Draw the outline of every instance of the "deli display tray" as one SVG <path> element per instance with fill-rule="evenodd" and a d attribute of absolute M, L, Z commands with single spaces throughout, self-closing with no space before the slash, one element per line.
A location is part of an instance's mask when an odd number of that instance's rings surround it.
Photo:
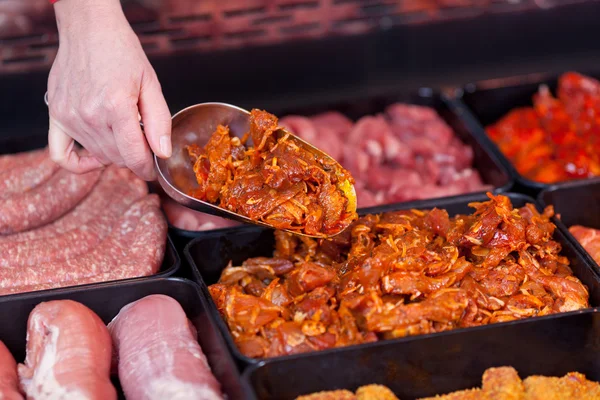
<path fill-rule="evenodd" d="M 362 117 L 384 112 L 386 107 L 397 102 L 430 107 L 434 109 L 446 123 L 450 126 L 457 137 L 464 143 L 472 147 L 473 151 L 473 167 L 480 173 L 483 183 L 492 185 L 495 193 L 506 192 L 512 188 L 514 180 L 508 169 L 504 165 L 493 149 L 493 144 L 487 142 L 481 133 L 472 128 L 470 123 L 463 118 L 461 106 L 454 100 L 429 88 L 424 88 L 415 92 L 382 94 L 370 97 L 360 96 L 348 97 L 344 100 L 331 103 L 315 98 L 312 105 L 301 107 L 277 107 L 266 110 L 282 118 L 289 115 L 311 116 L 328 111 L 335 111 L 339 112 L 355 122 Z M 186 241 L 212 233 L 213 231 L 192 231 L 171 227 L 170 232 L 180 241 Z M 225 234 L 230 228 L 214 230 L 215 234 Z"/>
<path fill-rule="evenodd" d="M 526 75 L 503 78 L 470 83 L 455 91 L 455 100 L 464 107 L 462 114 L 470 129 L 480 135 L 482 141 L 492 146 L 491 150 L 498 158 L 504 167 L 508 170 L 515 181 L 514 191 L 524 192 L 531 195 L 536 195 L 541 191 L 553 186 L 566 184 L 571 181 L 548 184 L 534 181 L 525 177 L 519 173 L 511 162 L 487 135 L 485 128 L 499 120 L 514 108 L 532 106 L 532 98 L 541 85 L 546 85 L 552 93 L 556 93 L 559 78 L 560 74 L 535 73 Z M 600 77 L 599 71 L 581 71 L 584 75 L 596 78 Z"/>
<path fill-rule="evenodd" d="M 239 373 L 207 308 L 207 304 L 197 284 L 188 280 L 176 278 L 162 278 L 160 279 L 132 282 L 97 284 L 93 287 L 86 288 L 82 287 L 56 289 L 51 292 L 38 292 L 14 295 L 0 298 L 0 320 L 5 321 L 0 327 L 0 340 L 3 341 L 18 362 L 22 362 L 25 358 L 27 321 L 30 312 L 41 302 L 68 299 L 81 303 L 96 313 L 105 323 L 109 323 L 125 305 L 150 295 L 157 294 L 167 295 L 178 301 L 197 330 L 199 343 L 208 361 L 214 375 L 221 384 L 223 392 L 232 400 L 247 398 L 240 384 Z M 124 398 L 117 381 L 114 381 L 119 393 L 119 398 Z"/>
<path fill-rule="evenodd" d="M 352 391 L 363 385 L 376 384 L 386 385 L 402 400 L 412 400 L 481 386 L 482 375 L 488 367 L 513 366 L 522 380 L 531 375 L 562 376 L 570 372 L 582 372 L 589 380 L 600 381 L 600 312 L 596 309 L 545 317 L 539 317 L 527 322 L 513 322 L 473 328 L 440 335 L 432 335 L 409 341 L 380 342 L 357 347 L 290 357 L 284 360 L 270 360 L 261 365 L 249 367 L 243 374 L 244 384 L 255 400 L 292 400 L 301 395 L 327 390 L 347 389 Z"/>
<path fill-rule="evenodd" d="M 556 213 L 561 218 L 555 218 L 555 224 L 566 232 L 574 247 L 580 251 L 590 264 L 594 266 L 595 271 L 600 275 L 600 266 L 572 235 L 568 232 L 568 228 L 574 225 L 581 225 L 589 228 L 600 229 L 600 177 L 589 180 L 571 182 L 557 186 L 553 186 L 539 194 L 538 201 L 545 206 L 552 205 Z"/>
<path fill-rule="evenodd" d="M 273 231 L 260 228 L 245 229 L 233 228 L 226 233 L 212 234 L 208 233 L 190 242 L 184 250 L 184 255 L 208 300 L 210 310 L 230 349 L 242 368 L 260 363 L 266 360 L 287 360 L 292 364 L 305 355 L 279 357 L 267 359 L 257 359 L 246 357 L 239 351 L 225 322 L 219 313 L 208 291 L 208 286 L 217 282 L 223 269 L 231 262 L 235 265 L 240 265 L 244 260 L 254 257 L 272 257 L 274 242 Z M 553 238 L 562 245 L 562 254 L 570 260 L 570 266 L 575 274 L 589 289 L 591 307 L 600 306 L 600 277 L 580 251 L 576 249 L 567 237 L 568 232 L 558 227 Z M 405 209 L 431 209 L 435 207 L 448 210 L 449 215 L 472 213 L 472 208 L 467 207 L 469 203 L 485 201 L 489 198 L 484 194 L 469 195 L 396 204 L 362 209 L 360 214 L 372 214 Z M 536 324 L 541 318 L 532 318 L 517 321 L 431 334 L 405 337 L 378 342 L 377 346 L 393 346 L 399 343 L 416 343 L 422 340 L 435 337 L 443 338 L 449 335 L 460 335 L 475 329 L 485 332 L 499 326 L 514 325 L 516 330 L 520 329 L 527 330 L 529 324 Z M 533 198 L 520 194 L 506 193 L 515 208 L 531 203 L 542 210 Z M 344 348 L 339 348 L 322 351 L 318 353 L 334 354 Z M 562 316 L 556 314 L 543 318 L 553 320 Z M 352 346 L 358 349 L 369 348 L 369 344 Z"/>

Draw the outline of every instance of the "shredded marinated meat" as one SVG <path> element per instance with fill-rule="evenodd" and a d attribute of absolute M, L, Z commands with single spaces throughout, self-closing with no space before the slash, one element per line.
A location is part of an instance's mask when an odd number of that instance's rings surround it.
<path fill-rule="evenodd" d="M 250 118 L 250 130 L 242 140 L 231 136 L 228 128 L 220 125 L 203 148 L 196 145 L 188 146 L 187 150 L 192 162 L 198 186 L 189 193 L 193 197 L 216 204 L 254 220 L 259 220 L 279 229 L 293 230 L 315 236 L 327 236 L 337 234 L 349 226 L 357 217 L 355 196 L 349 195 L 354 181 L 350 174 L 337 163 L 325 158 L 320 158 L 298 144 L 287 135 L 278 137 L 279 128 L 277 117 L 264 111 L 253 109 Z M 247 138 L 252 138 L 253 147 L 245 147 Z"/>
<path fill-rule="evenodd" d="M 277 231 L 274 258 L 259 257 L 246 260 L 241 266 L 228 266 L 222 273 L 219 282 L 208 287 L 213 299 L 227 323 L 240 351 L 248 357 L 273 357 L 413 335 L 437 332 L 588 308 L 588 290 L 571 272 L 568 259 L 560 255 L 561 245 L 552 239 L 555 226 L 549 221 L 554 211 L 549 207 L 541 214 L 530 204 L 515 210 L 507 196 L 488 194 L 490 201 L 470 204 L 476 212 L 451 218 L 445 210 L 405 210 L 361 217 L 344 232 L 330 240 L 315 240 Z"/>
<path fill-rule="evenodd" d="M 500 120 L 487 128 L 488 135 L 494 140 L 501 150 L 514 164 L 519 173 L 532 180 L 545 183 L 550 183 L 596 176 L 600 176 L 600 81 L 572 72 L 561 75 L 558 84 L 558 98 L 554 98 L 548 87 L 542 85 L 533 98 L 533 107 L 523 107 L 514 109 Z"/>

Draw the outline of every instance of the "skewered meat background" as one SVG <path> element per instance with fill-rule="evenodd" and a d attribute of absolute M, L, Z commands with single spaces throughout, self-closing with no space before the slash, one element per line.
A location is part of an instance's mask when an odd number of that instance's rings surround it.
<path fill-rule="evenodd" d="M 470 204 L 476 212 L 451 218 L 445 210 L 406 210 L 362 217 L 341 234 L 330 240 L 311 240 L 276 231 L 276 244 L 273 258 L 258 257 L 246 260 L 241 266 L 229 266 L 223 270 L 219 282 L 209 287 L 214 302 L 227 323 L 240 351 L 248 357 L 269 357 L 306 352 L 411 335 L 430 333 L 588 308 L 588 290 L 571 272 L 568 259 L 560 255 L 561 245 L 552 239 L 555 227 L 550 221 L 553 212 L 550 207 L 541 214 L 530 204 L 515 210 L 508 197 L 488 194 L 490 201 Z"/>
<path fill-rule="evenodd" d="M 356 205 L 353 192 L 350 196 L 353 179 L 347 171 L 331 160 L 319 157 L 300 146 L 287 135 L 281 137 L 277 136 L 279 126 L 277 117 L 266 112 L 254 109 L 250 116 L 250 130 L 242 140 L 231 136 L 228 128 L 220 125 L 203 148 L 193 144 L 187 148 L 198 184 L 189 194 L 201 200 L 217 204 L 221 207 L 243 215 L 253 220 L 260 220 L 279 229 L 288 229 L 316 236 L 325 236 L 339 233 L 356 219 Z M 253 147 L 245 147 L 247 138 L 252 138 Z"/>
<path fill-rule="evenodd" d="M 558 84 L 558 98 L 554 98 L 547 86 L 541 86 L 533 98 L 533 107 L 515 108 L 497 122 L 487 128 L 488 135 L 499 147 L 506 157 L 512 161 L 520 174 L 529 179 L 544 183 L 551 183 L 600 175 L 600 88 L 600 81 L 572 72 L 561 75 Z"/>

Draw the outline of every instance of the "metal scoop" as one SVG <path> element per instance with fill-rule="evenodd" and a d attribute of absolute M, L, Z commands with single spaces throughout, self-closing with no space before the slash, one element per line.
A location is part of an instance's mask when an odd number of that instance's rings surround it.
<path fill-rule="evenodd" d="M 275 228 L 264 222 L 254 220 L 211 203 L 200 200 L 186 194 L 198 186 L 191 162 L 186 150 L 186 146 L 193 144 L 203 147 L 208 141 L 219 125 L 228 126 L 231 135 L 241 138 L 249 129 L 249 122 L 250 112 L 241 108 L 225 103 L 201 103 L 186 108 L 175 114 L 172 118 L 172 157 L 164 159 L 154 156 L 159 183 L 167 195 L 179 204 L 194 210 L 237 221 L 271 228 Z M 322 151 L 282 128 L 276 132 L 278 138 L 289 133 L 289 139 L 293 140 L 299 146 L 323 159 L 327 159 L 339 166 L 338 162 Z M 338 185 L 348 199 L 347 212 L 355 212 L 357 207 L 356 193 L 354 187 L 348 180 Z M 294 234 L 311 237 L 325 237 L 309 235 L 296 231 L 288 230 Z M 43 97 L 48 106 L 48 93 Z"/>
<path fill-rule="evenodd" d="M 162 159 L 155 156 L 155 161 L 158 174 L 158 181 L 165 192 L 175 201 L 189 208 L 206 213 L 246 223 L 272 228 L 274 227 L 262 221 L 257 221 L 207 202 L 199 200 L 186 194 L 192 189 L 198 186 L 186 148 L 189 144 L 196 144 L 202 147 L 206 144 L 219 125 L 228 126 L 231 135 L 242 138 L 245 133 L 249 131 L 249 122 L 250 112 L 241 108 L 223 103 L 201 103 L 181 110 L 172 117 L 172 156 L 168 159 Z M 299 146 L 320 157 L 339 164 L 324 152 L 282 128 L 276 133 L 278 138 L 287 134 Z M 347 210 L 355 213 L 357 205 L 356 195 L 354 187 L 350 182 L 342 182 L 339 186 L 349 200 Z M 308 235 L 298 231 L 289 231 L 295 234 L 312 237 L 324 237 Z"/>

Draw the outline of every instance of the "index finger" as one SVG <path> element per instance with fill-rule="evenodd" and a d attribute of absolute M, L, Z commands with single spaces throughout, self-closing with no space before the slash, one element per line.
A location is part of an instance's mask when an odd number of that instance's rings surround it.
<path fill-rule="evenodd" d="M 147 181 L 154 180 L 156 176 L 154 168 L 154 160 L 148 144 L 140 126 L 137 106 L 133 105 L 120 107 L 115 110 L 115 119 L 112 125 L 115 141 L 126 166 L 141 178 Z"/>
<path fill-rule="evenodd" d="M 48 141 L 49 153 L 52 160 L 63 168 L 74 173 L 82 174 L 97 169 L 105 167 L 96 157 L 86 154 L 79 154 L 75 148 L 75 142 L 52 117 L 50 119 Z"/>

